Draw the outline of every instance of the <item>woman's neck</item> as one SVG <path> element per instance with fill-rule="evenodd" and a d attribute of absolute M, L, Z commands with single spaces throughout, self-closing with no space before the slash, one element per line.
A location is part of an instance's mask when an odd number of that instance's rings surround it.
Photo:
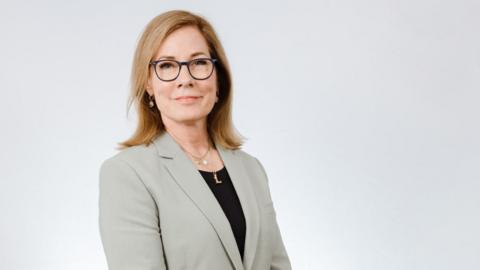
<path fill-rule="evenodd" d="M 200 156 L 206 152 L 210 146 L 210 142 L 207 129 L 206 127 L 206 123 L 201 123 L 200 121 L 193 124 L 186 124 L 168 123 L 171 125 L 165 126 L 166 130 L 172 137 L 183 149 L 196 156 Z"/>

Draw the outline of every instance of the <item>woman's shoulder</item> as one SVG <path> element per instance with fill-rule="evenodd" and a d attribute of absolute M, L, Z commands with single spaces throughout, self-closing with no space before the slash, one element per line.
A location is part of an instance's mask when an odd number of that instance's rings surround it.
<path fill-rule="evenodd" d="M 237 150 L 232 150 L 234 154 L 238 157 L 245 163 L 248 165 L 255 166 L 262 166 L 261 163 L 257 157 L 246 151 L 242 149 L 235 149 Z"/>
<path fill-rule="evenodd" d="M 132 166 L 141 161 L 145 162 L 146 160 L 155 158 L 155 151 L 152 144 L 148 145 L 143 144 L 129 147 L 123 149 L 111 156 L 106 158 L 102 163 L 102 167 L 105 164 L 118 164 L 116 165 L 127 164 Z"/>
<path fill-rule="evenodd" d="M 99 170 L 100 185 L 103 189 L 101 190 L 111 190 L 129 186 L 130 187 L 142 185 L 145 185 L 143 178 L 145 171 L 148 171 L 149 166 L 156 161 L 156 157 L 155 152 L 151 145 L 148 146 L 144 145 L 138 145 L 123 149 L 111 156 L 105 159 L 101 164 Z"/>

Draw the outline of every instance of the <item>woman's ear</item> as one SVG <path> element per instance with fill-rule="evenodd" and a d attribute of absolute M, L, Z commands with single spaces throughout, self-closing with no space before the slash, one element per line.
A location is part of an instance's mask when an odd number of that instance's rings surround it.
<path fill-rule="evenodd" d="M 150 89 L 152 88 L 147 88 L 145 89 L 149 96 L 153 96 L 154 94 L 152 90 Z"/>
<path fill-rule="evenodd" d="M 153 88 L 151 86 L 150 80 L 149 78 L 145 84 L 145 88 L 147 92 L 150 96 L 154 95 Z"/>

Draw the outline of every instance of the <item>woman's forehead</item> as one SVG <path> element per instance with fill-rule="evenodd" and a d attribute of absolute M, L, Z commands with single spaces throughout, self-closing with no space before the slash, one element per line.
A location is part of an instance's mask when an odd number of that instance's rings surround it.
<path fill-rule="evenodd" d="M 198 29 L 193 27 L 183 27 L 173 32 L 168 36 L 166 38 L 159 47 L 156 55 L 156 59 L 163 58 L 193 57 L 202 54 L 208 56 L 209 49 L 207 43 L 205 39 Z"/>

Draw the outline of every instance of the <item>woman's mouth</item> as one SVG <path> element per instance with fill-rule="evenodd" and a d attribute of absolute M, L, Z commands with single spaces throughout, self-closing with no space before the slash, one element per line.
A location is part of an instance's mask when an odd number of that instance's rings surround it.
<path fill-rule="evenodd" d="M 185 104 L 190 104 L 195 102 L 202 97 L 198 96 L 181 96 L 174 99 L 180 103 Z"/>

